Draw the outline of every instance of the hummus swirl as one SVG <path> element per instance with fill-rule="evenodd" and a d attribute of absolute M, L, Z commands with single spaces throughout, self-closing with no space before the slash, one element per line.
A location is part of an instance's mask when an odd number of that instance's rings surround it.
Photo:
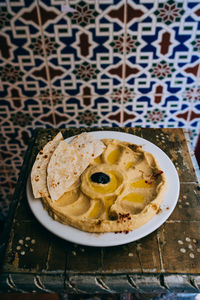
<path fill-rule="evenodd" d="M 104 199 L 105 197 L 118 196 L 121 191 L 125 182 L 125 175 L 123 171 L 123 170 L 118 169 L 117 170 L 115 165 L 99 164 L 101 165 L 95 165 L 88 167 L 81 177 L 81 186 L 80 188 L 84 194 L 85 194 L 92 199 L 96 198 L 99 199 Z M 110 178 L 109 182 L 105 184 L 93 182 L 91 179 L 92 174 L 99 173 L 97 172 L 101 172 L 105 174 Z"/>
<path fill-rule="evenodd" d="M 43 204 L 53 218 L 64 224 L 68 224 L 84 231 L 93 232 L 117 232 L 134 230 L 147 222 L 159 211 L 167 185 L 165 175 L 160 169 L 155 157 L 151 154 L 145 151 L 139 146 L 130 143 L 112 139 L 106 139 L 101 141 L 106 145 L 104 152 L 92 161 L 71 189 L 63 195 L 57 201 L 52 201 L 50 197 L 46 197 L 42 198 Z M 94 174 L 104 174 L 110 179 L 104 182 L 92 180 Z"/>

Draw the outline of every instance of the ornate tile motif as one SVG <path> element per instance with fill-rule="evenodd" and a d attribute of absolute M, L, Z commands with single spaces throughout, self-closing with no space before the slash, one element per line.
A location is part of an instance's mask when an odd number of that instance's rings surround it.
<path fill-rule="evenodd" d="M 39 127 L 94 127 L 103 126 L 182 127 L 189 129 L 192 144 L 195 149 L 200 129 L 200 5 L 198 0 L 157 0 L 98 0 L 36 0 L 8 0 L 0 3 L 0 103 L 1 179 L 0 206 L 3 212 L 0 218 L 4 218 L 7 212 L 10 196 L 12 194 L 27 145 L 34 128 Z"/>

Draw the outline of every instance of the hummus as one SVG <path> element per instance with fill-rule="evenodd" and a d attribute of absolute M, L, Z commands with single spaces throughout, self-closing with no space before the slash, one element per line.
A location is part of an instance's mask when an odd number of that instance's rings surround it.
<path fill-rule="evenodd" d="M 103 153 L 90 162 L 89 166 L 85 169 L 75 184 L 57 200 L 53 201 L 50 196 L 42 197 L 42 201 L 49 214 L 56 220 L 64 224 L 70 225 L 84 231 L 91 232 L 124 232 L 136 229 L 150 220 L 153 216 L 159 212 L 160 208 L 167 185 L 165 176 L 153 155 L 145 151 L 139 146 L 130 143 L 112 139 L 105 139 L 101 141 L 106 145 Z"/>

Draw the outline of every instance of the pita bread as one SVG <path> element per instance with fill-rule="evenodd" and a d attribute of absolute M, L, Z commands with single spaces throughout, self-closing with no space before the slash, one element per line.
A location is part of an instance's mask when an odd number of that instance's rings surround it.
<path fill-rule="evenodd" d="M 98 156 L 104 151 L 105 147 L 104 143 L 97 139 L 92 137 L 89 133 L 82 133 L 74 138 L 69 144 L 64 141 L 60 141 L 49 161 L 47 168 L 47 184 L 49 193 L 52 200 L 54 201 L 60 198 L 65 192 L 69 191 L 71 185 L 75 183 L 83 172 L 89 165 L 92 160 Z"/>
<path fill-rule="evenodd" d="M 70 143 L 71 144 L 76 148 L 76 152 L 80 150 L 83 155 L 84 153 L 84 156 L 89 158 L 90 160 L 98 156 L 102 153 L 105 148 L 105 147 L 104 143 L 94 137 L 90 134 L 86 132 L 84 132 L 74 137 Z"/>
<path fill-rule="evenodd" d="M 37 155 L 36 159 L 32 168 L 31 175 L 31 179 L 33 194 L 35 198 L 46 197 L 44 196 L 49 196 L 49 193 L 47 187 L 47 166 L 49 162 L 51 156 L 54 151 L 61 140 L 63 140 L 63 137 L 60 131 L 54 138 L 54 139 L 48 142 L 44 147 Z"/>

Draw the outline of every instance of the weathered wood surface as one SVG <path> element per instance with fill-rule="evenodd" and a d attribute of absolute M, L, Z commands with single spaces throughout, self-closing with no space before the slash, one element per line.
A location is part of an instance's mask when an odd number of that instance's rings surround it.
<path fill-rule="evenodd" d="M 1 267 L 0 280 L 0 291 L 9 292 L 55 292 L 78 293 L 97 293 L 144 292 L 182 291 L 193 292 L 200 290 L 200 197 L 199 186 L 183 131 L 179 129 L 171 129 L 111 128 L 107 130 L 116 130 L 131 133 L 149 140 L 161 148 L 172 160 L 179 174 L 181 185 L 179 201 L 174 211 L 168 220 L 156 231 L 140 240 L 122 246 L 101 248 L 81 246 L 65 241 L 48 232 L 34 217 L 29 208 L 26 197 L 26 181 L 37 152 L 55 135 L 58 130 L 36 130 L 33 144 L 29 148 L 20 179 L 14 197 L 18 207 L 13 206 L 14 215 L 7 246 Z M 65 138 L 81 132 L 79 129 L 62 129 Z"/>

